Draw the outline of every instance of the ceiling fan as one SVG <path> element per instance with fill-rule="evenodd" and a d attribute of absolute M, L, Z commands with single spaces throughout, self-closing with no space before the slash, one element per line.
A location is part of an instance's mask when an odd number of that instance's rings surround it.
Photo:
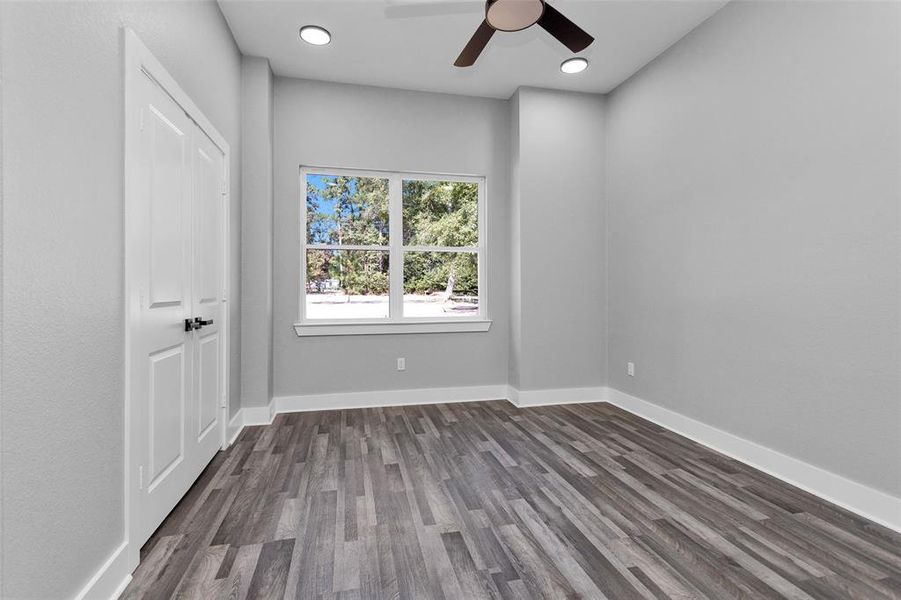
<path fill-rule="evenodd" d="M 523 30 L 536 24 L 540 26 L 573 52 L 581 52 L 593 42 L 594 38 L 546 2 L 542 0 L 486 0 L 485 18 L 453 64 L 458 67 L 468 67 L 473 65 L 496 31 L 511 32 Z"/>

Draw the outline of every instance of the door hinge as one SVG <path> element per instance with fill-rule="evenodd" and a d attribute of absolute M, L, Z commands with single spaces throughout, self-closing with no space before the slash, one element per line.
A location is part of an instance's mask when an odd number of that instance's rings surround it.
<path fill-rule="evenodd" d="M 139 466 L 139 470 L 138 476 L 139 474 L 138 480 L 139 478 L 138 484 L 139 482 L 139 490 L 143 490 L 143 474 L 144 468 L 142 464 L 141 466 Z"/>
<path fill-rule="evenodd" d="M 227 407 L 227 403 L 226 398 L 224 395 L 221 399 L 221 408 L 225 408 Z"/>
<path fill-rule="evenodd" d="M 221 193 L 224 196 L 226 196 L 228 192 L 228 188 L 226 183 L 222 182 L 220 185 Z"/>

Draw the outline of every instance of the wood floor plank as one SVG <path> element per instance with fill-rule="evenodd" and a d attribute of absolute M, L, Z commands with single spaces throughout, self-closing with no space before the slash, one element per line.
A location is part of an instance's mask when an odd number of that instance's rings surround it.
<path fill-rule="evenodd" d="M 901 535 L 606 403 L 519 409 L 504 401 L 279 414 L 270 426 L 246 428 L 228 450 L 217 455 L 178 506 L 141 550 L 142 560 L 122 598 L 311 599 L 315 600 L 528 598 L 659 599 L 794 598 L 901 599 Z"/>
<path fill-rule="evenodd" d="M 223 592 L 219 597 L 229 600 L 245 600 L 248 593 L 262 547 L 261 543 L 240 547 L 237 552 L 234 563 L 227 578 L 221 588 Z"/>
<path fill-rule="evenodd" d="M 261 549 L 246 597 L 249 599 L 260 600 L 282 597 L 284 593 L 294 545 L 294 539 L 283 539 L 264 543 Z"/>

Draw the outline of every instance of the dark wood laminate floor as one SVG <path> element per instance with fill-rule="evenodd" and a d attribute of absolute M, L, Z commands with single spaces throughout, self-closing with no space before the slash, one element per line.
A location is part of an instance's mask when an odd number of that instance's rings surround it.
<path fill-rule="evenodd" d="M 128 598 L 464 598 L 858 598 L 901 598 L 901 536 L 605 403 L 520 409 L 504 401 L 491 402 L 283 414 L 270 426 L 246 428 L 229 451 L 220 453 L 142 551 L 142 561 L 124 595 Z"/>

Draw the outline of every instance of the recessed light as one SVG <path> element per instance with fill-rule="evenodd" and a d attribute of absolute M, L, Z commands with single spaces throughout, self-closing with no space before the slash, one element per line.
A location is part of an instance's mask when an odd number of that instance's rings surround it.
<path fill-rule="evenodd" d="M 301 27 L 300 32 L 299 31 L 301 39 L 310 44 L 319 46 L 328 44 L 331 38 L 330 33 L 325 29 L 321 27 L 312 25 Z"/>
<path fill-rule="evenodd" d="M 563 73 L 570 74 L 574 74 L 579 73 L 587 69 L 588 65 L 587 59 L 579 57 L 572 58 L 565 61 L 561 64 L 560 68 Z"/>

